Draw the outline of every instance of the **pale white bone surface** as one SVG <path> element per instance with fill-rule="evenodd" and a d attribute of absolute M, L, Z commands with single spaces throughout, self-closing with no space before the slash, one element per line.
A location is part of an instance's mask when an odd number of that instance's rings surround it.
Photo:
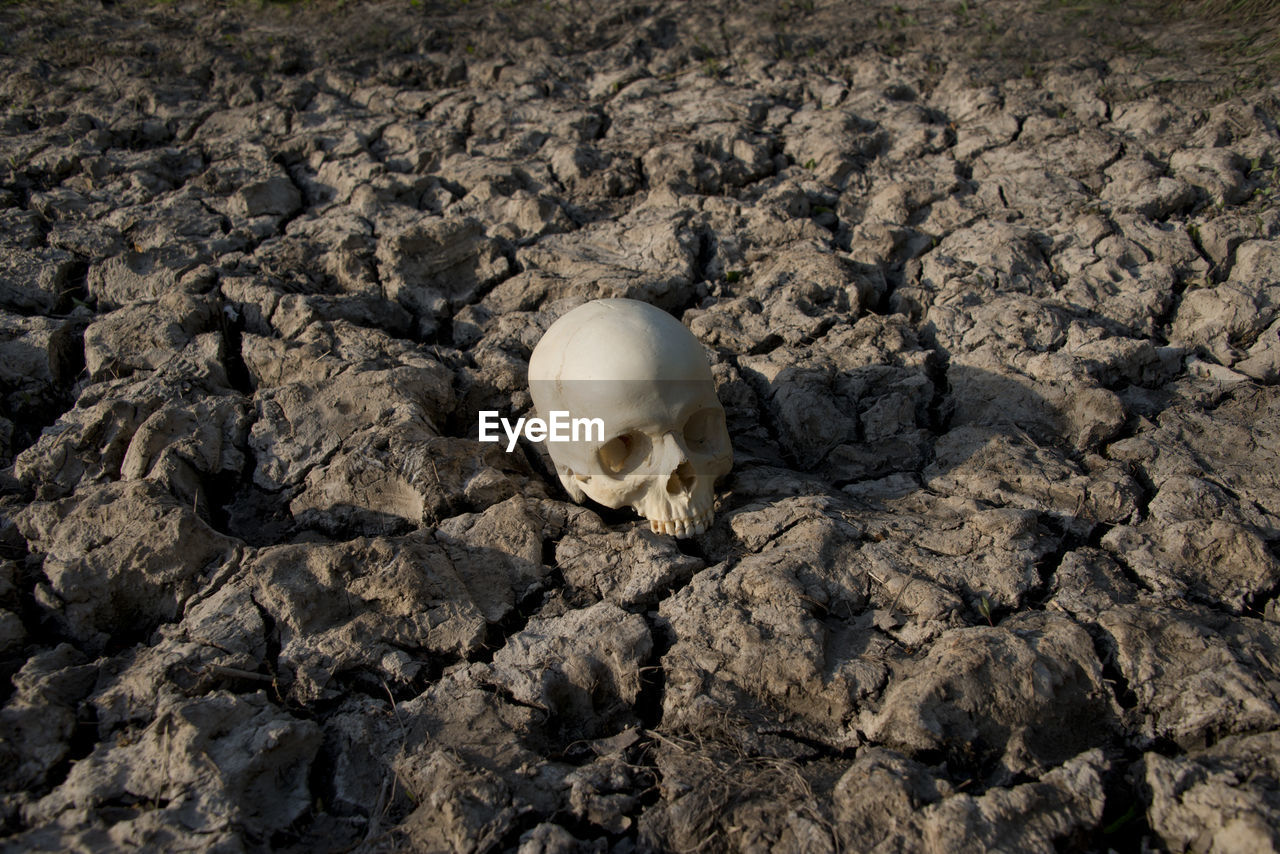
<path fill-rule="evenodd" d="M 714 482 L 732 468 L 732 451 L 722 406 L 717 399 L 707 357 L 700 342 L 675 318 L 652 305 L 629 299 L 603 299 L 580 305 L 553 323 L 536 346 L 529 363 L 530 393 L 540 417 L 547 419 L 553 411 L 569 412 L 571 418 L 598 418 L 604 420 L 604 439 L 546 443 L 563 485 L 577 502 L 589 497 L 610 508 L 629 506 L 648 519 L 653 531 L 686 537 L 704 532 L 713 520 Z"/>

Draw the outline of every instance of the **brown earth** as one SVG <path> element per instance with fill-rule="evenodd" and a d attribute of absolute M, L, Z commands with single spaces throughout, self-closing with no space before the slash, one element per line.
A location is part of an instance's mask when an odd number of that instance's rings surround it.
<path fill-rule="evenodd" d="M 1280 848 L 1280 91 L 1256 20 L 1192 19 L 1139 3 L 836 3 L 414 2 L 216 3 L 0 3 L 0 537 L 0 847 L 4 850 L 487 850 L 1266 851 Z M 711 531 L 681 541 L 651 533 L 632 513 L 570 503 L 540 446 L 509 453 L 476 440 L 479 409 L 527 413 L 526 362 L 543 329 L 574 305 L 603 295 L 641 298 L 676 314 L 708 347 L 736 451 Z"/>

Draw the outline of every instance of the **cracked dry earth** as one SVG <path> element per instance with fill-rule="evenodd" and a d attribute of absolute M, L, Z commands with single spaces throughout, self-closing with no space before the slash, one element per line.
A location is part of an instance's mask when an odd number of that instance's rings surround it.
<path fill-rule="evenodd" d="M 1166 20 L 1136 54 L 1123 40 L 1056 38 L 1055 18 L 1034 4 L 798 4 L 767 14 L 731 4 L 302 4 L 286 7 L 123 2 L 16 4 L 0 8 L 0 372 L 3 493 L 0 497 L 0 845 L 5 850 L 837 851 L 1276 850 L 1280 823 L 1280 245 L 1278 89 L 1265 83 L 1232 89 L 1212 51 L 1163 52 L 1158 38 L 1200 44 Z M 541 447 L 478 443 L 477 411 L 528 414 L 527 358 L 545 327 L 585 299 L 640 298 L 676 314 L 708 348 L 737 454 L 711 531 L 686 541 L 655 535 L 631 513 L 569 503 Z M 991 38 L 993 14 L 1031 47 Z"/>

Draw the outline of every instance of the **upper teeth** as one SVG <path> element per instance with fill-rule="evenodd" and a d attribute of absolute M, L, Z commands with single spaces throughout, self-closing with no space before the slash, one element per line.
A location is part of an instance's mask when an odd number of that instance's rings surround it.
<path fill-rule="evenodd" d="M 673 535 L 679 537 L 688 537 L 704 533 L 714 518 L 714 513 L 711 509 L 700 514 L 686 519 L 658 520 L 650 520 L 651 530 L 658 533 Z"/>

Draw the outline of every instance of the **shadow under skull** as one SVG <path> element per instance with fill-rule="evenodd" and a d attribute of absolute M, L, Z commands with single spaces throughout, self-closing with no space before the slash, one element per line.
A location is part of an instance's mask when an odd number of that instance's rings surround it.
<path fill-rule="evenodd" d="M 732 451 L 722 406 L 717 398 L 707 356 L 700 342 L 675 318 L 654 306 L 631 299 L 601 299 L 577 307 L 553 323 L 535 347 L 529 363 L 530 393 L 539 417 L 549 421 L 555 413 L 567 413 L 569 420 L 598 419 L 604 430 L 545 443 L 564 488 L 576 502 L 590 498 L 611 509 L 629 506 L 648 520 L 653 531 L 681 537 L 704 533 L 713 519 L 714 483 L 732 468 Z"/>

